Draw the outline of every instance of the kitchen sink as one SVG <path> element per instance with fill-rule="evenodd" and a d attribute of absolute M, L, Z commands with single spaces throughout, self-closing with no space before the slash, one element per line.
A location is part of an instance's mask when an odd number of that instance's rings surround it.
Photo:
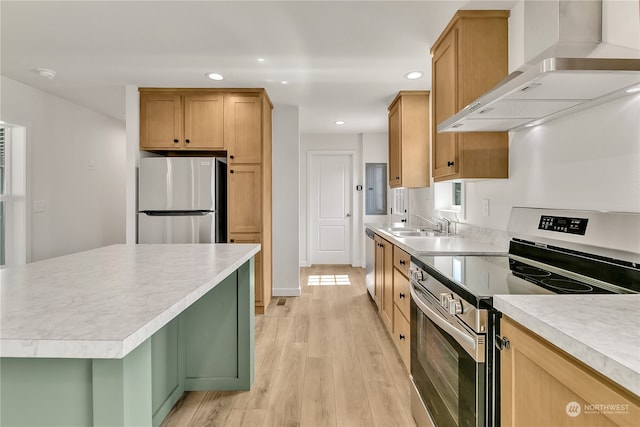
<path fill-rule="evenodd" d="M 390 233 L 398 237 L 436 237 L 446 235 L 446 233 L 436 231 L 431 230 L 427 231 L 393 231 Z"/>
<path fill-rule="evenodd" d="M 407 226 L 405 227 L 395 227 L 383 228 L 382 230 L 387 232 L 397 237 L 436 237 L 447 236 L 451 237 L 453 235 L 442 232 L 427 228 L 421 227 Z"/>

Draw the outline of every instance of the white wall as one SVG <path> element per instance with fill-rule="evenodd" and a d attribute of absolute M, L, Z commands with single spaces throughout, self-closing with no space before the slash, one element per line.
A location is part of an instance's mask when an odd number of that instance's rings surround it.
<path fill-rule="evenodd" d="M 31 213 L 28 225 L 28 248 L 27 261 L 35 261 L 116 243 L 123 243 L 125 239 L 125 132 L 124 123 L 95 112 L 21 83 L 2 77 L 1 120 L 27 128 L 27 171 L 28 207 L 36 200 L 45 202 L 45 212 Z M 89 160 L 94 162 L 94 170 L 89 169 Z"/>
<path fill-rule="evenodd" d="M 363 228 L 363 191 L 355 191 L 355 185 L 364 185 L 362 153 L 362 134 L 305 134 L 300 137 L 300 250 L 300 266 L 309 266 L 308 249 L 307 245 L 308 235 L 308 214 L 307 210 L 308 202 L 307 157 L 309 151 L 325 150 L 330 151 L 350 151 L 355 152 L 354 158 L 353 187 L 353 221 L 352 228 L 355 232 L 352 244 L 352 256 L 351 265 L 356 266 L 363 266 L 362 261 L 364 256 L 362 236 Z"/>
<path fill-rule="evenodd" d="M 300 187 L 299 183 L 300 163 L 299 107 L 286 105 L 275 105 L 273 113 L 273 150 L 272 157 L 273 165 L 272 192 L 273 270 L 273 287 L 272 291 L 274 296 L 297 296 L 301 295 L 300 280 L 300 271 L 298 263 L 299 249 L 299 229 Z"/>

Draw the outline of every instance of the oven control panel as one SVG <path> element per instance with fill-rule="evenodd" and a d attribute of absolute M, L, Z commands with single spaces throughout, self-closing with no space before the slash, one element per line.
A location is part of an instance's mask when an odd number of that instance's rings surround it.
<path fill-rule="evenodd" d="M 580 235 L 585 235 L 588 219 L 584 218 L 576 218 L 542 215 L 539 222 L 538 229 L 543 230 Z"/>

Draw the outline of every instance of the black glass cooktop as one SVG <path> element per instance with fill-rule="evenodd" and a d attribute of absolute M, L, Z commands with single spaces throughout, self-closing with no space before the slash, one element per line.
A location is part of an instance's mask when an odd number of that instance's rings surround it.
<path fill-rule="evenodd" d="M 605 289 L 526 264 L 506 256 L 422 256 L 411 258 L 415 263 L 429 274 L 450 288 L 467 301 L 477 306 L 481 300 L 491 305 L 493 295 L 506 294 L 584 294 L 591 293 L 596 294 L 615 293 L 609 290 Z"/>

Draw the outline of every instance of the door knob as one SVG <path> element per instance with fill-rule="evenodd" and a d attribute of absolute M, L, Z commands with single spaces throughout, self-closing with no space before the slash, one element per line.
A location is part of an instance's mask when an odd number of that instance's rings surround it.
<path fill-rule="evenodd" d="M 347 217 L 351 217 L 352 216 L 351 213 L 347 213 L 346 216 Z"/>

